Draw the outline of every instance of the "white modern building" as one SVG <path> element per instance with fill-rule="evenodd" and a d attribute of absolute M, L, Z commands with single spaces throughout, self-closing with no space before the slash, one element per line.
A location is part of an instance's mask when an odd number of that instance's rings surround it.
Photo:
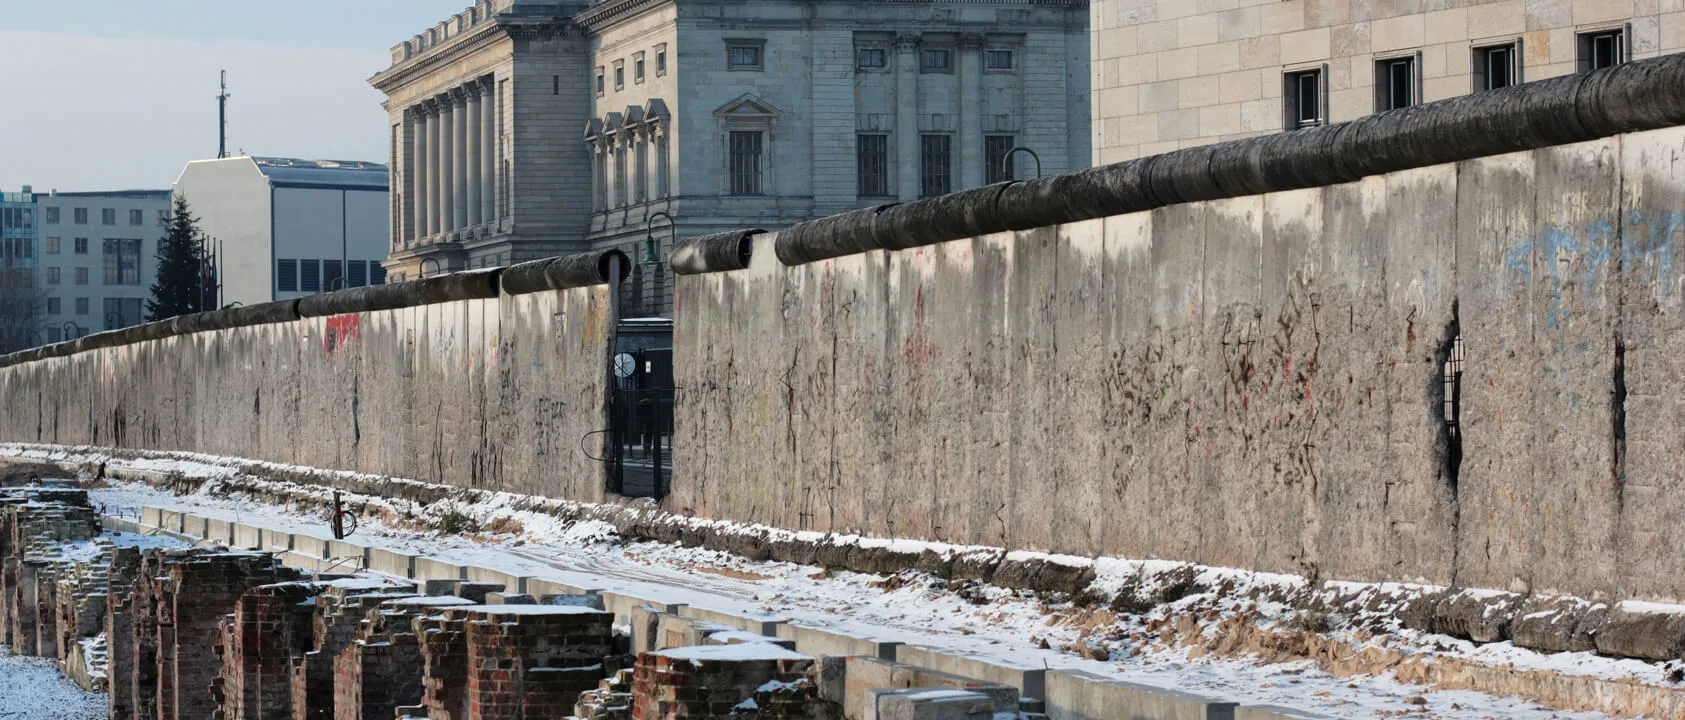
<path fill-rule="evenodd" d="M 387 256 L 390 227 L 388 216 L 388 173 L 384 166 L 368 162 L 303 160 L 261 157 L 240 157 L 189 162 L 175 184 L 175 192 L 186 198 L 203 231 L 221 253 L 223 303 L 253 304 L 301 297 L 326 291 L 384 283 L 385 273 L 380 262 Z"/>
<path fill-rule="evenodd" d="M 45 294 L 45 306 L 41 321 L 42 343 L 69 340 L 102 330 L 116 329 L 144 322 L 144 304 L 155 278 L 156 252 L 171 210 L 171 193 L 167 190 L 133 190 L 105 192 L 54 192 L 34 194 L 39 241 L 34 258 L 37 282 Z"/>

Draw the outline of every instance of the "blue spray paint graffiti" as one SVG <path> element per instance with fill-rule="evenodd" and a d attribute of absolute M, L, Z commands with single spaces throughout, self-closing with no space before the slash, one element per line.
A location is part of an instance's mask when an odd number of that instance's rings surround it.
<path fill-rule="evenodd" d="M 1568 231 L 1558 228 L 1545 229 L 1538 237 L 1523 242 L 1511 249 L 1506 256 L 1505 265 L 1513 273 L 1519 276 L 1525 285 L 1532 282 L 1532 262 L 1536 253 L 1540 264 L 1548 264 L 1552 284 L 1550 306 L 1545 325 L 1553 330 L 1559 328 L 1564 320 L 1561 298 L 1564 268 L 1577 259 L 1583 259 L 1586 269 L 1585 288 L 1593 287 L 1599 270 L 1609 263 L 1615 231 L 1611 222 L 1599 220 L 1592 222 L 1584 245 Z"/>
<path fill-rule="evenodd" d="M 1640 260 L 1650 263 L 1651 271 L 1640 277 L 1665 297 L 1671 292 L 1674 281 L 1672 261 L 1674 235 L 1685 228 L 1685 212 L 1674 211 L 1663 213 L 1652 220 L 1643 212 L 1635 210 L 1628 213 L 1623 246 L 1623 271 L 1631 271 L 1635 263 Z M 1634 230 L 1639 227 L 1648 227 L 1648 233 L 1641 236 Z"/>

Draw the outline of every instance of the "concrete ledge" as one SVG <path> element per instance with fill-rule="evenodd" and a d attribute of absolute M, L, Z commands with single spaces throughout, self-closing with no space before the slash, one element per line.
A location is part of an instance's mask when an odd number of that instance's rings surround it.
<path fill-rule="evenodd" d="M 278 553 L 292 551 L 294 547 L 294 535 L 267 529 L 261 529 L 261 549 Z"/>
<path fill-rule="evenodd" d="M 217 519 L 207 519 L 204 539 L 216 543 L 230 546 L 234 544 L 233 523 Z"/>
<path fill-rule="evenodd" d="M 527 578 L 526 592 L 536 598 L 541 598 L 548 595 L 587 595 L 596 594 L 600 595 L 604 592 L 600 588 L 592 587 L 583 587 L 557 581 L 535 578 Z"/>
<path fill-rule="evenodd" d="M 297 553 L 309 555 L 319 558 L 325 558 L 330 557 L 329 548 L 330 541 L 324 539 L 302 534 L 293 534 L 292 539 L 293 545 L 292 550 Z"/>
<path fill-rule="evenodd" d="M 1112 720 L 1116 718 L 1129 718 L 1133 720 L 1231 720 L 1235 718 L 1237 705 L 1183 692 L 1112 680 L 1090 673 L 1074 670 L 1056 670 L 1045 673 L 1046 694 L 1044 698 L 1049 720 Z"/>
<path fill-rule="evenodd" d="M 894 660 L 899 664 L 915 666 L 1018 688 L 1024 698 L 1043 698 L 1046 691 L 1046 669 L 1003 665 L 968 656 L 923 646 L 901 645 L 895 649 Z"/>
<path fill-rule="evenodd" d="M 857 655 L 895 661 L 897 649 L 904 643 L 896 641 L 877 641 L 858 638 L 816 628 L 786 623 L 776 626 L 776 637 L 796 642 L 796 652 L 818 657 L 822 655 L 843 656 Z"/>
<path fill-rule="evenodd" d="M 693 606 L 686 606 L 677 611 L 679 616 L 705 622 L 723 625 L 770 637 L 777 637 L 777 629 L 779 625 L 786 623 L 788 619 L 769 616 L 746 616 L 697 608 Z"/>
<path fill-rule="evenodd" d="M 405 579 L 415 579 L 415 556 L 377 548 L 369 548 L 367 554 L 367 570 Z"/>
<path fill-rule="evenodd" d="M 528 578 L 521 576 L 517 576 L 486 568 L 474 566 L 463 566 L 464 579 L 473 582 L 502 584 L 508 593 L 526 593 Z"/>
<path fill-rule="evenodd" d="M 134 520 L 110 516 L 106 516 L 102 518 L 102 526 L 108 531 L 115 532 L 141 534 L 141 526 L 139 522 Z"/>
<path fill-rule="evenodd" d="M 185 513 L 182 517 L 182 525 L 181 532 L 185 535 L 197 538 L 203 538 L 207 536 L 207 530 L 208 520 L 200 516 Z"/>
<path fill-rule="evenodd" d="M 617 624 L 628 622 L 632 619 L 635 609 L 646 607 L 659 612 L 668 612 L 670 607 L 675 608 L 682 607 L 682 604 L 671 604 L 649 599 L 613 592 L 601 592 L 605 611 L 613 613 Z"/>
<path fill-rule="evenodd" d="M 1237 709 L 1234 716 L 1235 720 L 1335 720 L 1331 717 L 1277 706 L 1242 706 Z"/>
<path fill-rule="evenodd" d="M 425 585 L 426 581 L 433 580 L 467 580 L 465 569 L 461 566 L 434 559 L 422 557 L 415 557 L 413 567 L 413 579 L 420 585 Z"/>
<path fill-rule="evenodd" d="M 291 551 L 287 551 L 277 555 L 282 563 L 288 566 L 319 573 L 325 564 L 323 559 L 310 555 Z"/>
<path fill-rule="evenodd" d="M 264 549 L 263 537 L 264 531 L 260 528 L 235 522 L 232 526 L 233 537 L 232 546 L 248 549 L 259 550 Z"/>

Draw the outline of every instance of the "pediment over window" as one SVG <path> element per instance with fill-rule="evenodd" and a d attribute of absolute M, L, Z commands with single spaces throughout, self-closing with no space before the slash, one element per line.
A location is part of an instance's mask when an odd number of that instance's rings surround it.
<path fill-rule="evenodd" d="M 621 113 L 617 112 L 610 112 L 605 117 L 603 121 L 604 129 L 604 134 L 612 134 L 622 129 L 623 125 L 623 117 Z"/>
<path fill-rule="evenodd" d="M 769 119 L 776 119 L 784 113 L 775 106 L 751 94 L 746 94 L 718 108 L 714 113 L 717 117 L 729 119 L 750 119 L 754 118 Z"/>
<path fill-rule="evenodd" d="M 634 126 L 642 123 L 645 119 L 644 107 L 635 106 L 628 106 L 624 114 L 624 125 L 628 127 Z"/>
<path fill-rule="evenodd" d="M 584 138 L 589 141 L 599 137 L 604 133 L 604 126 L 602 120 L 596 118 L 592 118 L 587 121 L 585 129 Z"/>
<path fill-rule="evenodd" d="M 665 121 L 669 119 L 671 115 L 664 101 L 658 98 L 652 98 L 647 102 L 644 112 L 646 119 L 652 122 Z"/>

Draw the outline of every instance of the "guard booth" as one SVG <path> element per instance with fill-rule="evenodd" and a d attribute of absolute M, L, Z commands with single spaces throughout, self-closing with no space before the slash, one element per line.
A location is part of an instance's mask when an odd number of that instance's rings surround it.
<path fill-rule="evenodd" d="M 624 497 L 664 498 L 671 486 L 674 386 L 672 339 L 673 320 L 661 318 L 624 319 L 619 326 L 616 352 L 612 359 L 614 383 L 610 408 L 609 490 Z"/>

